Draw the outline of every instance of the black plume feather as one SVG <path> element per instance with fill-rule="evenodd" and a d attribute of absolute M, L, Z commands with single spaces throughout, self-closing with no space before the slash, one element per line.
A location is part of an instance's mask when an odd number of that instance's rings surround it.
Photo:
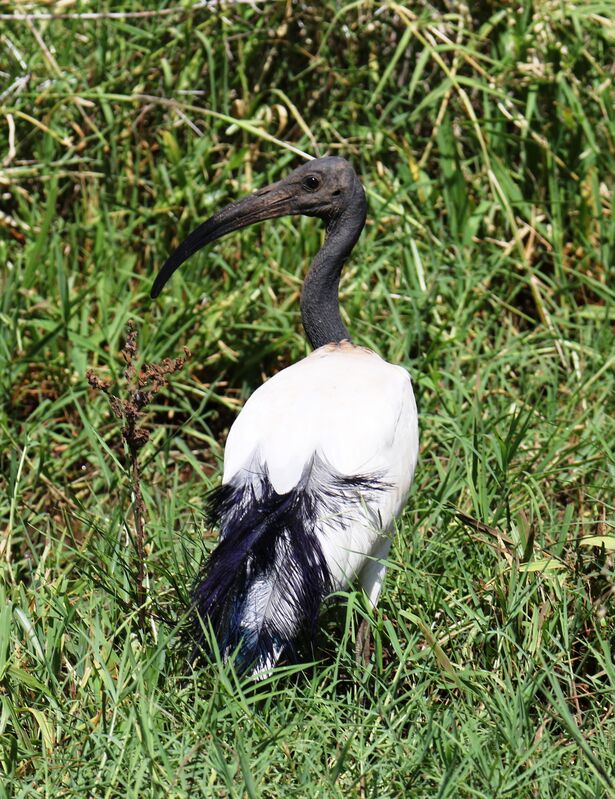
<path fill-rule="evenodd" d="M 201 653 L 204 647 L 203 626 L 211 625 L 221 653 L 226 659 L 236 652 L 235 665 L 239 671 L 265 672 L 274 665 L 282 652 L 295 657 L 295 641 L 301 632 L 306 631 L 314 643 L 322 601 L 335 589 L 317 533 L 319 520 L 326 516 L 327 522 L 343 526 L 350 510 L 387 486 L 377 475 L 344 477 L 335 472 L 314 455 L 297 486 L 287 493 L 279 494 L 274 490 L 265 467 L 260 466 L 240 472 L 241 477 L 214 490 L 208 498 L 208 512 L 211 523 L 220 526 L 220 542 L 212 554 L 193 593 L 194 608 L 197 614 L 193 660 Z"/>

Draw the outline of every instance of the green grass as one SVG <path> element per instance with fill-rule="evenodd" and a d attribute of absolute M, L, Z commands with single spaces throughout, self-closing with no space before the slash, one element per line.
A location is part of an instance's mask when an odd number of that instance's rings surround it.
<path fill-rule="evenodd" d="M 134 10 L 134 4 L 61 4 L 67 18 L 2 21 L 0 40 L 0 288 L 0 491 L 0 797 L 348 797 L 555 798 L 608 796 L 615 769 L 613 454 L 613 262 L 612 178 L 615 159 L 611 61 L 614 33 L 608 2 L 522 2 L 516 4 L 408 4 L 265 3 L 107 19 L 106 11 Z M 187 674 L 172 629 L 157 620 L 143 637 L 136 608 L 130 485 L 117 421 L 84 379 L 87 368 L 117 380 L 127 320 L 135 319 L 145 360 L 177 357 L 187 344 L 193 357 L 152 406 L 143 461 L 148 542 L 148 599 L 160 614 L 180 613 L 199 565 L 215 541 L 203 520 L 203 494 L 219 482 L 225 434 L 240 405 L 265 377 L 308 352 L 297 310 L 302 277 L 324 234 L 314 220 L 280 220 L 230 237 L 186 264 L 154 304 L 147 298 L 153 276 L 169 251 L 189 229 L 226 202 L 285 173 L 302 161 L 293 148 L 315 155 L 340 154 L 352 159 L 367 185 L 369 223 L 342 278 L 342 308 L 356 341 L 411 370 L 420 411 L 422 454 L 411 496 L 400 525 L 380 606 L 371 619 L 375 651 L 367 669 L 354 665 L 353 636 L 366 607 L 357 593 L 327 615 L 320 662 L 302 669 L 282 668 L 258 688 L 217 664 Z M 85 20 L 74 15 L 94 9 L 103 16 Z M 18 7 L 48 13 L 51 5 Z"/>

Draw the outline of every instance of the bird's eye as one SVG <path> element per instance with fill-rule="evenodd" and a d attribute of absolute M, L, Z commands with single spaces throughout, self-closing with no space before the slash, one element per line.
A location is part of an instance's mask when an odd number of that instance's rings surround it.
<path fill-rule="evenodd" d="M 320 179 L 313 175 L 308 175 L 303 181 L 302 185 L 304 189 L 310 192 L 316 191 L 320 186 Z"/>

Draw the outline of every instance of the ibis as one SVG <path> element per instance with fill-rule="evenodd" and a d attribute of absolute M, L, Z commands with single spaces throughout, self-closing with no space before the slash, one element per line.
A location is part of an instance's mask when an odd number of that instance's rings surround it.
<path fill-rule="evenodd" d="M 280 658 L 298 658 L 299 642 L 316 636 L 322 603 L 332 594 L 358 584 L 374 607 L 379 599 L 395 524 L 407 498 L 418 457 L 417 411 L 409 374 L 404 368 L 386 362 L 376 352 L 353 342 L 341 316 L 338 297 L 341 271 L 365 225 L 367 204 L 363 186 L 349 161 L 339 157 L 323 157 L 306 162 L 286 177 L 224 208 L 199 226 L 174 250 L 156 277 L 150 294 L 155 299 L 176 269 L 197 250 L 227 234 L 257 222 L 287 215 L 315 216 L 326 224 L 326 236 L 305 277 L 300 300 L 303 328 L 313 350 L 308 356 L 272 376 L 250 396 L 230 429 L 225 447 L 222 484 L 210 493 L 208 504 L 212 521 L 219 529 L 219 540 L 193 592 L 195 622 L 200 631 L 199 647 L 205 647 L 206 631 L 213 632 L 223 659 L 232 659 L 237 669 L 257 677 L 269 674 Z"/>

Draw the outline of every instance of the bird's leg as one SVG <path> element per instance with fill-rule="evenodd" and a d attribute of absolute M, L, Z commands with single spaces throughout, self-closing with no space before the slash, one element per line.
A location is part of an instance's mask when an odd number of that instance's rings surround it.
<path fill-rule="evenodd" d="M 363 568 L 359 576 L 359 581 L 373 609 L 376 607 L 386 571 L 386 565 L 385 561 L 392 541 L 387 537 L 381 543 Z M 366 617 L 359 625 L 355 646 L 355 660 L 358 665 L 367 665 L 369 661 L 371 641 L 371 629 L 369 621 Z"/>
<path fill-rule="evenodd" d="M 355 661 L 358 666 L 367 666 L 370 658 L 371 638 L 371 629 L 368 618 L 364 618 L 361 622 L 358 629 L 355 646 Z"/>

